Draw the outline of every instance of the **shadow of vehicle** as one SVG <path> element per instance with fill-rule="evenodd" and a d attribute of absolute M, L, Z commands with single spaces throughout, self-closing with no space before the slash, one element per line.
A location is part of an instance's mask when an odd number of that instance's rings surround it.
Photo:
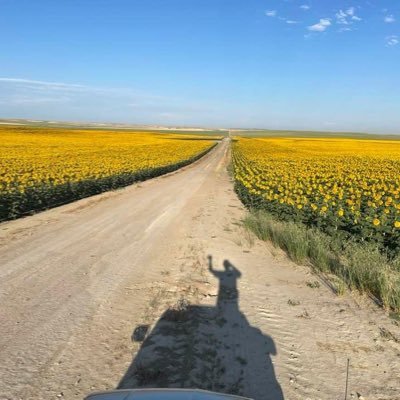
<path fill-rule="evenodd" d="M 147 388 L 196 388 L 260 399 L 283 400 L 283 394 L 275 376 L 271 355 L 276 355 L 276 347 L 271 337 L 262 333 L 259 329 L 251 326 L 239 308 L 239 295 L 237 283 L 242 273 L 226 259 L 223 264 L 224 270 L 215 270 L 211 256 L 209 256 L 209 270 L 219 281 L 219 287 L 216 306 L 189 305 L 185 300 L 180 300 L 176 306 L 165 311 L 150 333 L 148 326 L 142 325 L 136 327 L 132 335 L 132 340 L 143 342 L 139 351 L 118 385 L 118 389 Z"/>

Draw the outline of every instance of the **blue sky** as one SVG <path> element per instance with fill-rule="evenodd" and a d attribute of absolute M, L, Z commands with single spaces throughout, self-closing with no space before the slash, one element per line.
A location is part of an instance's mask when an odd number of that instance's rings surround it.
<path fill-rule="evenodd" d="M 344 1 L 312 0 L 7 0 L 0 0 L 0 117 L 79 121 L 119 122 L 151 124 L 289 129 L 338 130 L 400 133 L 400 2 L 396 0 Z"/>

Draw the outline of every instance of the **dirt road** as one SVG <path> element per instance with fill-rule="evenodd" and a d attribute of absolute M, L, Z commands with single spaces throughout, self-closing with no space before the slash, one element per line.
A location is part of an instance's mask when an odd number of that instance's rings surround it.
<path fill-rule="evenodd" d="M 0 225 L 0 399 L 79 399 L 91 391 L 124 387 L 153 386 L 193 386 L 243 394 L 259 399 L 344 399 L 346 360 L 350 359 L 349 396 L 358 397 L 357 392 L 367 399 L 400 399 L 400 326 L 368 301 L 348 294 L 338 298 L 305 267 L 295 266 L 280 252 L 248 235 L 237 223 L 246 212 L 235 195 L 227 170 L 229 158 L 229 144 L 226 140 L 200 161 L 175 173 L 38 214 L 34 216 Z"/>

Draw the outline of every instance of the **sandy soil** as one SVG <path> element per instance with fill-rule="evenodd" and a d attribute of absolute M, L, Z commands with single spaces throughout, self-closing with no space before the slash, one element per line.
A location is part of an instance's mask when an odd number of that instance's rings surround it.
<path fill-rule="evenodd" d="M 233 186 L 226 169 L 229 159 L 229 143 L 225 141 L 200 161 L 177 172 L 114 192 L 97 196 L 26 218 L 0 225 L 0 399 L 81 399 L 90 391 L 148 386 L 198 387 L 241 394 L 258 399 L 344 399 L 347 358 L 350 359 L 349 398 L 400 400 L 400 326 L 367 299 L 349 294 L 338 297 L 306 267 L 295 266 L 279 251 L 254 239 L 241 228 L 239 222 L 245 211 L 233 191 Z"/>

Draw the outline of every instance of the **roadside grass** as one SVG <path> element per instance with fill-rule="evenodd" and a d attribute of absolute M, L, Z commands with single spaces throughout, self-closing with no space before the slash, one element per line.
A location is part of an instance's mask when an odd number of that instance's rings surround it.
<path fill-rule="evenodd" d="M 335 291 L 340 294 L 344 291 L 346 287 L 357 290 L 372 297 L 377 303 L 400 314 L 400 259 L 390 260 L 376 246 L 366 243 L 357 243 L 337 237 L 328 236 L 315 228 L 309 228 L 300 223 L 279 221 L 265 211 L 251 210 L 243 222 L 244 226 L 251 231 L 260 239 L 264 241 L 271 241 L 273 245 L 284 250 L 295 263 L 310 263 L 314 270 L 325 275 L 334 274 L 337 278 L 329 280 Z"/>

